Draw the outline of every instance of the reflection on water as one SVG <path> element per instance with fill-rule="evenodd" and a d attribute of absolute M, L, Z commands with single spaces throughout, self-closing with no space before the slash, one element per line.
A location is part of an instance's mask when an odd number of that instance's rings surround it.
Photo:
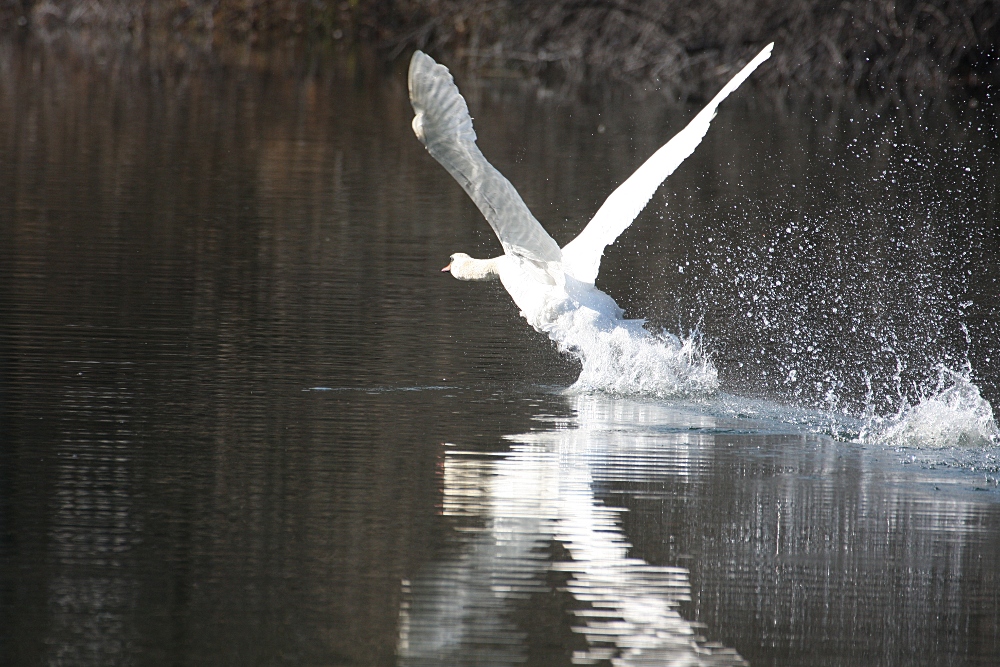
<path fill-rule="evenodd" d="M 548 423 L 546 428 L 508 437 L 509 452 L 465 451 L 450 445 L 443 460 L 443 512 L 454 532 L 445 553 L 404 582 L 399 644 L 401 665 L 530 664 L 745 664 L 744 658 L 805 664 L 946 664 L 958 654 L 989 661 L 982 649 L 997 642 L 999 507 L 970 499 L 941 498 L 939 488 L 956 480 L 879 461 L 879 455 L 818 438 L 771 432 L 739 419 L 712 416 L 711 410 L 596 397 L 569 398 L 575 418 Z M 544 604 L 573 619 L 553 654 L 529 640 L 537 622 L 531 611 Z M 749 428 L 762 434 L 754 437 L 731 435 Z M 802 638 L 788 645 L 782 637 Z"/>
<path fill-rule="evenodd" d="M 89 417 L 82 422 L 63 423 L 59 445 L 55 449 L 48 511 L 49 521 L 46 538 L 51 555 L 51 579 L 48 584 L 46 614 L 51 620 L 53 634 L 67 639 L 51 643 L 43 659 L 46 664 L 117 664 L 135 652 L 135 631 L 129 620 L 137 601 L 140 586 L 127 574 L 134 566 L 134 549 L 144 526 L 134 507 L 135 485 L 132 449 L 135 434 L 128 428 L 128 416 L 110 407 L 130 403 L 127 388 L 83 386 L 67 387 L 62 397 L 62 414 Z M 77 376 L 114 374 L 117 369 L 93 363 L 71 361 L 65 370 Z"/>
<path fill-rule="evenodd" d="M 806 349 L 847 322 L 818 307 L 852 284 L 851 303 L 862 303 L 866 270 L 890 305 L 866 302 L 878 331 L 895 331 L 913 375 L 941 350 L 964 355 L 955 285 L 968 288 L 969 356 L 982 394 L 996 404 L 996 268 L 984 251 L 964 279 L 956 267 L 993 240 L 997 180 L 985 179 L 997 148 L 962 117 L 937 134 L 936 160 L 955 166 L 944 148 L 974 146 L 977 157 L 951 181 L 920 170 L 924 195 L 965 218 L 896 247 L 889 226 L 839 215 L 864 208 L 842 200 L 812 255 L 796 255 L 805 231 L 765 244 L 801 201 L 851 191 L 851 170 L 886 169 L 848 157 L 880 146 L 851 129 L 861 112 L 724 111 L 708 139 L 606 259 L 600 284 L 636 315 L 665 320 L 705 302 L 704 329 L 728 394 L 701 405 L 562 395 L 580 370 L 527 327 L 498 285 L 458 283 L 437 271 L 452 251 L 491 254 L 496 242 L 472 205 L 412 136 L 404 78 L 353 62 L 315 62 L 308 73 L 249 67 L 172 73 L 3 42 L 0 51 L 0 665 L 314 665 L 639 663 L 643 652 L 696 664 L 813 665 L 992 665 L 1000 651 L 1000 520 L 996 450 L 914 452 L 845 443 L 806 430 L 858 421 L 744 398 L 742 386 L 794 399 L 796 388 L 773 375 L 779 365 L 809 373 L 869 357 L 871 375 L 892 381 L 896 360 L 881 344 Z M 608 192 L 685 114 L 675 109 L 597 99 L 577 105 L 490 81 L 467 87 L 484 151 L 512 180 L 559 241 L 567 241 Z M 772 294 L 746 285 L 787 278 L 810 298 L 768 301 L 768 318 L 786 303 L 806 303 L 785 339 L 743 308 Z M 735 286 L 733 269 L 750 245 L 782 256 Z M 837 238 L 870 251 L 855 271 L 831 251 Z M 823 193 L 826 163 L 837 162 L 839 190 Z M 916 331 L 944 336 L 924 358 Z M 841 264 L 848 283 L 812 279 Z M 883 270 L 880 258 L 915 260 Z M 848 363 L 837 372 L 864 387 Z M 861 199 L 890 199 L 869 186 Z M 919 245 L 946 235 L 953 245 Z M 848 387 L 843 401 L 864 401 Z"/>
<path fill-rule="evenodd" d="M 586 640 L 569 657 L 573 664 L 599 664 L 610 659 L 617 665 L 691 664 L 724 665 L 746 664 L 733 650 L 709 644 L 678 611 L 679 602 L 691 600 L 688 569 L 674 566 L 654 566 L 628 554 L 631 547 L 622 531 L 619 510 L 595 499 L 595 471 L 602 471 L 602 483 L 626 479 L 615 474 L 636 446 L 636 432 L 615 430 L 623 415 L 598 399 L 579 398 L 573 424 L 510 438 L 512 451 L 492 456 L 450 449 L 444 461 L 444 516 L 454 517 L 458 535 L 455 555 L 430 567 L 413 581 L 404 583 L 410 598 L 403 611 L 400 642 L 401 665 L 475 664 L 510 665 L 523 663 L 530 646 L 525 640 L 527 631 L 517 627 L 517 610 L 535 597 L 563 593 L 570 597 L 575 631 Z M 660 453 L 674 475 L 687 475 L 684 452 L 691 437 L 683 435 L 668 439 Z M 636 405 L 637 425 L 657 416 L 648 406 Z M 658 465 L 632 469 L 639 476 L 657 474 Z M 570 664 L 568 660 L 548 664 Z"/>

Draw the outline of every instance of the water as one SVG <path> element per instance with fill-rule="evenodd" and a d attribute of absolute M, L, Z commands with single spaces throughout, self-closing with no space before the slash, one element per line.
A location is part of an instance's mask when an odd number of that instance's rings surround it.
<path fill-rule="evenodd" d="M 998 404 L 996 121 L 992 109 L 932 109 L 901 117 L 844 103 L 804 112 L 728 105 L 699 149 L 605 258 L 598 283 L 634 316 L 698 342 L 718 372 L 719 392 L 677 400 L 573 390 L 582 368 L 525 324 L 498 284 L 460 283 L 438 272 L 453 251 L 492 257 L 498 246 L 472 204 L 412 136 L 403 77 L 355 58 L 265 67 L 253 61 L 195 72 L 6 43 L 0 59 L 0 612 L 0 664 L 372 665 L 515 664 L 990 665 L 1000 650 L 1000 460 L 983 400 Z M 566 243 L 614 186 L 688 115 L 656 101 L 595 95 L 583 103 L 493 80 L 467 84 L 481 145 L 559 242 Z"/>

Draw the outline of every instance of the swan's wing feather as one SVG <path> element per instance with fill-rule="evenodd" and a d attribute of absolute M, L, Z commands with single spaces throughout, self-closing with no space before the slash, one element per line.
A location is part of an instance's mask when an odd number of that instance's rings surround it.
<path fill-rule="evenodd" d="M 563 248 L 563 265 L 565 271 L 580 281 L 592 284 L 596 279 L 604 250 L 631 224 L 648 202 L 661 184 L 699 145 L 706 133 L 720 103 L 743 83 L 756 68 L 771 55 L 773 43 L 765 48 L 723 87 L 707 106 L 682 130 L 648 159 L 639 169 L 611 194 L 582 232 Z"/>
<path fill-rule="evenodd" d="M 416 51 L 411 60 L 408 79 L 410 99 L 416 115 L 413 121 L 414 132 L 430 153 L 459 183 L 481 211 L 499 238 L 506 253 L 542 268 L 561 261 L 561 251 L 558 245 L 533 216 L 511 183 L 487 161 L 476 144 L 476 136 L 466 103 L 447 68 L 420 51 Z"/>

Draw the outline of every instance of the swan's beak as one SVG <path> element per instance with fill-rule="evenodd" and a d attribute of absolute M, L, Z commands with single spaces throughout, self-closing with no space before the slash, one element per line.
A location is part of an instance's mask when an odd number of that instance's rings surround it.
<path fill-rule="evenodd" d="M 451 268 L 451 264 L 449 263 L 450 264 L 441 269 L 442 272 L 450 272 Z"/>

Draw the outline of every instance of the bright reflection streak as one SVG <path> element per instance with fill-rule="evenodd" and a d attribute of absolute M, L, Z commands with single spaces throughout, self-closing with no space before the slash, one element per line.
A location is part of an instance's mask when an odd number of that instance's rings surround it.
<path fill-rule="evenodd" d="M 461 534 L 457 551 L 435 563 L 412 582 L 405 582 L 399 646 L 400 665 L 474 664 L 479 665 L 513 665 L 526 661 L 526 632 L 517 623 L 515 607 L 533 593 L 547 593 L 546 574 L 557 572 L 567 576 L 564 588 L 575 601 L 573 630 L 586 638 L 585 646 L 572 653 L 572 664 L 587 665 L 609 660 L 615 665 L 746 665 L 736 651 L 707 643 L 696 627 L 678 612 L 679 603 L 690 600 L 689 572 L 686 568 L 654 566 L 629 555 L 630 546 L 623 533 L 618 508 L 607 507 L 595 497 L 595 483 L 654 475 L 687 474 L 689 445 L 713 436 L 679 431 L 655 434 L 655 429 L 644 428 L 640 435 L 627 426 L 661 423 L 703 428 L 713 426 L 710 416 L 678 414 L 676 410 L 652 403 L 611 401 L 590 397 L 574 397 L 578 419 L 568 427 L 513 436 L 511 452 L 501 456 L 458 451 L 449 451 L 444 464 L 444 513 L 459 520 Z M 659 465 L 633 467 L 619 464 L 624 460 L 646 457 L 654 433 Z M 547 547 L 555 542 L 563 546 L 567 556 L 556 561 Z"/>

